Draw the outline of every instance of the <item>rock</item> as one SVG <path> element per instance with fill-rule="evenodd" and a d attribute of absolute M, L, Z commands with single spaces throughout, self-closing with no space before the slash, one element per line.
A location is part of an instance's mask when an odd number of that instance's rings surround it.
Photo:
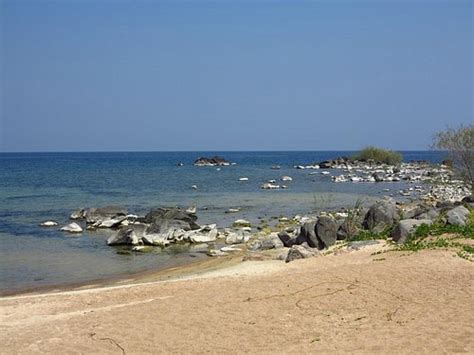
<path fill-rule="evenodd" d="M 201 227 L 196 223 L 198 217 L 193 213 L 188 212 L 179 208 L 174 207 L 172 208 L 156 208 L 147 213 L 144 218 L 138 219 L 138 221 L 149 224 L 161 224 L 167 221 L 174 223 L 179 223 L 180 228 L 187 230 L 196 230 Z"/>
<path fill-rule="evenodd" d="M 224 212 L 227 213 L 236 213 L 240 211 L 242 209 L 238 208 L 230 208 L 226 211 Z"/>
<path fill-rule="evenodd" d="M 218 235 L 218 231 L 215 225 L 210 225 L 212 226 L 204 226 L 200 229 L 195 231 L 190 231 L 186 233 L 185 232 L 184 240 L 187 240 L 193 243 L 207 243 L 212 242 L 216 240 Z"/>
<path fill-rule="evenodd" d="M 462 205 L 454 208 L 448 211 L 446 217 L 447 215 L 447 223 L 452 225 L 456 225 L 465 226 L 466 224 L 467 218 L 469 214 L 469 210 L 463 206 Z"/>
<path fill-rule="evenodd" d="M 390 201 L 380 201 L 372 205 L 369 209 L 364 219 L 363 226 L 367 229 L 371 230 L 375 228 L 382 230 L 387 226 L 392 225 L 398 218 L 396 206 L 394 202 L 389 200 Z"/>
<path fill-rule="evenodd" d="M 282 231 L 278 233 L 278 236 L 281 241 L 285 247 L 291 247 L 296 244 L 296 238 L 292 238 L 286 231 Z"/>
<path fill-rule="evenodd" d="M 85 218 L 86 210 L 87 209 L 79 209 L 75 211 L 70 215 L 70 219 L 74 220 L 81 219 Z"/>
<path fill-rule="evenodd" d="M 226 244 L 239 244 L 248 242 L 250 239 L 250 234 L 244 231 L 238 231 L 236 232 L 232 232 L 227 235 L 226 240 L 225 239 Z"/>
<path fill-rule="evenodd" d="M 471 196 L 467 196 L 462 199 L 462 202 L 466 203 L 470 203 L 470 204 L 474 203 L 474 195 L 469 195 Z"/>
<path fill-rule="evenodd" d="M 238 219 L 233 223 L 233 227 L 239 228 L 240 227 L 251 227 L 251 222 L 248 221 L 244 219 Z"/>
<path fill-rule="evenodd" d="M 165 233 L 166 234 L 147 234 L 142 237 L 142 241 L 146 244 L 155 246 L 164 247 L 168 246 L 171 242 L 168 238 L 169 238 L 174 241 L 174 237 L 172 234 L 171 237 Z"/>
<path fill-rule="evenodd" d="M 215 257 L 228 256 L 229 254 L 220 250 L 210 249 L 207 253 L 208 256 Z"/>
<path fill-rule="evenodd" d="M 283 176 L 281 179 L 281 181 L 291 181 L 293 180 L 292 177 L 288 176 Z"/>
<path fill-rule="evenodd" d="M 293 245 L 288 252 L 285 261 L 287 263 L 297 259 L 300 259 L 309 258 L 315 255 L 315 253 L 301 245 Z"/>
<path fill-rule="evenodd" d="M 40 226 L 45 227 L 51 227 L 56 226 L 59 224 L 55 221 L 49 220 L 47 221 L 45 221 L 39 224 Z"/>
<path fill-rule="evenodd" d="M 335 221 L 332 217 L 326 216 L 321 216 L 316 223 L 315 230 L 319 242 L 318 249 L 326 248 L 336 243 L 337 238 L 337 225 Z"/>
<path fill-rule="evenodd" d="M 277 249 L 283 247 L 283 243 L 281 241 L 278 236 L 278 233 L 272 232 L 269 236 L 265 237 L 261 237 L 254 241 L 250 246 L 250 250 L 255 251 L 260 250 L 264 250 Z"/>
<path fill-rule="evenodd" d="M 229 162 L 223 158 L 218 156 L 211 157 L 213 158 L 199 157 L 199 158 L 195 160 L 194 165 L 197 166 L 226 166 L 230 165 L 230 162 Z"/>
<path fill-rule="evenodd" d="M 117 223 L 120 223 L 128 213 L 126 208 L 122 206 L 107 206 L 100 208 L 90 208 L 84 211 L 83 214 L 88 224 L 93 224 L 101 221 L 103 222 L 108 220 L 112 220 L 119 217 L 124 217 Z"/>
<path fill-rule="evenodd" d="M 234 246 L 229 246 L 231 247 L 224 247 L 220 248 L 220 251 L 227 253 L 228 252 L 235 252 L 242 251 L 242 249 Z"/>
<path fill-rule="evenodd" d="M 143 253 L 153 252 L 153 247 L 149 246 L 136 246 L 132 248 L 132 251 Z"/>
<path fill-rule="evenodd" d="M 396 242 L 400 244 L 405 242 L 407 237 L 416 230 L 417 227 L 423 224 L 430 225 L 432 224 L 432 221 L 428 219 L 424 219 L 420 220 L 416 219 L 405 219 L 398 222 L 396 226 L 391 233 L 391 238 Z"/>
<path fill-rule="evenodd" d="M 319 239 L 317 238 L 315 228 L 316 230 L 316 221 L 312 221 L 303 224 L 300 229 L 300 232 L 299 236 L 304 240 L 302 242 L 306 241 L 310 247 L 315 248 L 321 249 L 323 248 L 321 244 Z"/>
<path fill-rule="evenodd" d="M 140 244 L 141 240 L 141 239 L 138 238 L 137 234 L 134 229 L 135 228 L 124 228 L 126 229 L 119 230 L 117 234 L 108 238 L 107 241 L 107 245 L 136 245 Z"/>
<path fill-rule="evenodd" d="M 239 177 L 239 181 L 245 182 L 250 180 L 248 179 L 250 178 L 245 177 L 241 177 L 240 179 Z"/>
<path fill-rule="evenodd" d="M 359 232 L 359 229 L 356 222 L 349 219 L 345 219 L 342 224 L 338 227 L 337 234 L 337 240 L 344 240 L 349 239 L 354 236 Z"/>
<path fill-rule="evenodd" d="M 191 214 L 196 214 L 197 210 L 196 206 L 192 206 L 188 207 L 185 211 L 186 213 Z"/>
<path fill-rule="evenodd" d="M 265 184 L 261 185 L 261 189 L 279 189 L 281 188 L 280 185 L 278 185 L 270 183 L 263 183 Z"/>
<path fill-rule="evenodd" d="M 375 182 L 382 182 L 384 181 L 384 177 L 383 173 L 377 172 L 376 172 L 372 174 L 373 179 L 374 177 Z"/>
<path fill-rule="evenodd" d="M 434 208 L 430 208 L 427 212 L 422 213 L 416 216 L 415 215 L 415 219 L 427 219 L 434 220 L 438 218 L 440 214 L 439 211 Z"/>
<path fill-rule="evenodd" d="M 70 223 L 70 224 L 61 228 L 60 230 L 63 231 L 71 233 L 79 233 L 83 232 L 83 229 L 76 223 Z"/>

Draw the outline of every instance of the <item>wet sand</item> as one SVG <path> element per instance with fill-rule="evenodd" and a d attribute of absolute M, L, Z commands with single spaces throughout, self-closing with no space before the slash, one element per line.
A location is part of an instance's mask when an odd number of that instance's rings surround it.
<path fill-rule="evenodd" d="M 397 252 L 372 255 L 381 245 L 374 245 L 359 250 L 300 260 L 287 264 L 275 260 L 239 262 L 239 258 L 211 261 L 194 272 L 183 269 L 169 270 L 167 275 L 145 275 L 138 279 L 97 287 L 0 298 L 0 353 L 60 352 L 87 353 L 93 352 L 108 353 L 168 352 L 188 353 L 215 352 L 344 352 L 437 353 L 474 352 L 474 263 L 453 256 L 453 251 L 428 250 L 413 254 Z"/>

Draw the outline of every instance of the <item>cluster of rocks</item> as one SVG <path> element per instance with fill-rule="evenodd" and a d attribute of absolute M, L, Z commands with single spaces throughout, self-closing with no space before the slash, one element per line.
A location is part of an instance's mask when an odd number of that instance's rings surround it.
<path fill-rule="evenodd" d="M 223 158 L 218 156 L 215 156 L 210 158 L 204 157 L 200 157 L 194 161 L 194 165 L 197 166 L 227 166 L 231 165 L 231 163 Z"/>

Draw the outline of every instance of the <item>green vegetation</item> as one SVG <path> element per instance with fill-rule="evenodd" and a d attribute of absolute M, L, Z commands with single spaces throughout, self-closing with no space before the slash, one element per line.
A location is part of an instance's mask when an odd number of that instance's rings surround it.
<path fill-rule="evenodd" d="M 448 128 L 444 131 L 436 133 L 433 140 L 433 148 L 437 149 L 446 150 L 454 164 L 454 167 L 466 184 L 470 186 L 472 191 L 474 192 L 474 125 L 471 124 L 466 126 L 462 125 L 457 128 Z"/>
<path fill-rule="evenodd" d="M 370 146 L 365 148 L 353 156 L 351 160 L 366 161 L 373 161 L 377 163 L 383 163 L 391 165 L 399 165 L 402 161 L 402 156 L 400 153 L 389 150 L 387 150 L 380 148 Z"/>

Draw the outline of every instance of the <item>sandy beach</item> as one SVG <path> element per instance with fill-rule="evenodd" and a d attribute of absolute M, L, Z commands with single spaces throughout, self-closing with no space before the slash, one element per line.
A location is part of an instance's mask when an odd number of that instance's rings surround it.
<path fill-rule="evenodd" d="M 453 256 L 453 251 L 427 250 L 416 253 L 391 252 L 374 255 L 381 245 L 373 245 L 358 250 L 294 261 L 288 264 L 275 260 L 253 261 L 224 260 L 219 267 L 214 266 L 190 275 L 174 275 L 167 282 L 161 277 L 154 280 L 152 276 L 117 285 L 4 297 L 0 299 L 1 320 L 0 353 L 52 352 L 57 353 L 205 353 L 277 352 L 282 353 L 313 352 L 400 353 L 474 353 L 474 263 Z"/>

